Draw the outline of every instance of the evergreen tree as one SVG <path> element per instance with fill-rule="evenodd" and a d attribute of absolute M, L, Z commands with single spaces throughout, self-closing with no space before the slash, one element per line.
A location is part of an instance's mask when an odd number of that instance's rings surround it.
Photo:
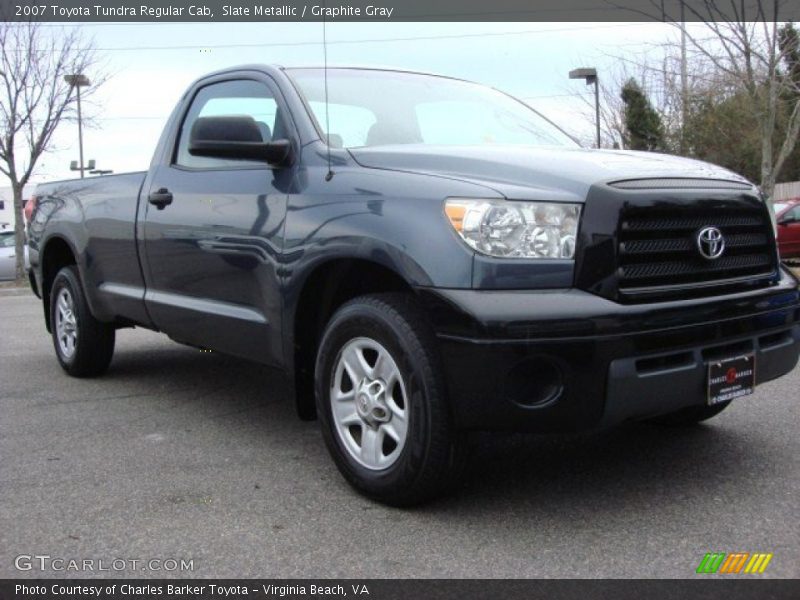
<path fill-rule="evenodd" d="M 660 151 L 664 149 L 664 130 L 661 118 L 652 106 L 649 100 L 636 80 L 632 78 L 626 82 L 621 91 L 621 97 L 625 105 L 624 110 L 625 136 L 626 147 L 635 150 Z"/>

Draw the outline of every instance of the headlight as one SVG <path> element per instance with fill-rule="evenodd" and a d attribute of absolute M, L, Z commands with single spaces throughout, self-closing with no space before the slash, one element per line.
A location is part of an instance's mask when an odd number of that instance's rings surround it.
<path fill-rule="evenodd" d="M 517 258 L 572 259 L 575 253 L 576 238 L 581 205 L 563 203 L 470 199 L 448 199 L 445 204 L 445 212 L 451 224 L 465 242 L 476 251 L 495 257 Z"/>

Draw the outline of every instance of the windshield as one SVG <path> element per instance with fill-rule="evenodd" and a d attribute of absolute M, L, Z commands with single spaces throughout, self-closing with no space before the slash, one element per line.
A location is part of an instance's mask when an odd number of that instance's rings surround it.
<path fill-rule="evenodd" d="M 785 209 L 788 205 L 787 203 L 775 203 L 774 206 L 774 211 L 777 215 L 778 214 Z"/>
<path fill-rule="evenodd" d="M 485 86 L 443 77 L 391 71 L 334 68 L 328 70 L 329 128 L 326 122 L 324 73 L 322 69 L 286 69 L 305 99 L 322 132 L 328 131 L 331 146 L 348 148 L 397 144 L 473 145 L 494 144 L 577 147 L 573 140 L 549 121 L 529 107 L 507 95 Z"/>

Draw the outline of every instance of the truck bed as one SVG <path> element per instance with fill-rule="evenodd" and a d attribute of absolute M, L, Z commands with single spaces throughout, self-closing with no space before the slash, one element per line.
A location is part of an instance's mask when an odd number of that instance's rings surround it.
<path fill-rule="evenodd" d="M 144 313 L 142 297 L 144 286 L 136 240 L 136 221 L 139 193 L 147 172 L 145 171 L 42 183 L 35 189 L 39 207 L 36 221 L 31 224 L 31 240 L 38 240 L 40 233 L 35 230 L 48 224 L 48 236 L 59 235 L 77 246 L 78 254 L 86 257 L 85 263 L 80 266 L 86 286 L 97 290 L 90 295 L 95 298 L 97 315 L 138 315 Z M 117 290 L 113 295 L 109 290 Z"/>

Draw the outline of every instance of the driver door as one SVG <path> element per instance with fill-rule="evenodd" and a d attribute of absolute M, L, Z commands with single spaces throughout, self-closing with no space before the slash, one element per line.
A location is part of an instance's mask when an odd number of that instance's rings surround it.
<path fill-rule="evenodd" d="M 147 281 L 146 306 L 155 324 L 175 340 L 270 364 L 282 364 L 281 301 L 278 267 L 288 195 L 295 167 L 273 167 L 262 161 L 224 159 L 194 156 L 188 152 L 189 135 L 196 118 L 210 116 L 251 116 L 258 124 L 264 141 L 290 137 L 285 115 L 275 88 L 266 81 L 253 79 L 233 79 L 211 83 L 197 91 L 183 119 L 170 164 L 162 164 L 153 175 L 147 194 L 149 199 L 144 226 L 144 241 Z"/>

